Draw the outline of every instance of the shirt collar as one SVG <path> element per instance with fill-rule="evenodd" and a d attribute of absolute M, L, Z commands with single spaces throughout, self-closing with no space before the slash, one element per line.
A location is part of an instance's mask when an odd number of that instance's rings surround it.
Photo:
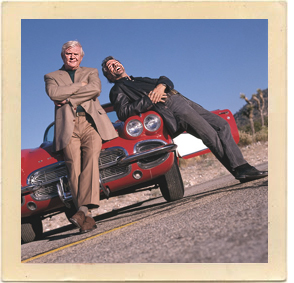
<path fill-rule="evenodd" d="M 124 77 L 118 80 L 119 81 L 129 81 L 130 79 L 128 78 L 130 77 L 131 79 L 132 81 L 134 78 L 133 76 L 129 76 L 129 77 L 126 76 L 127 77 Z"/>
<path fill-rule="evenodd" d="M 69 71 L 76 71 L 80 69 L 81 68 L 79 65 L 79 68 L 75 70 L 66 70 L 64 65 L 63 64 L 61 68 L 60 69 L 60 70 Z"/>

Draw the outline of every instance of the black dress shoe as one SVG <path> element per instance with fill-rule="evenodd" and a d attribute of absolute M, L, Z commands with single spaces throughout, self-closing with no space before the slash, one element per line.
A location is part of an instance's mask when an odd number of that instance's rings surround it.
<path fill-rule="evenodd" d="M 236 169 L 235 167 L 234 177 L 242 183 L 258 179 L 263 178 L 268 176 L 268 171 L 260 171 L 256 169 L 256 168 L 248 164 L 246 164 L 239 166 Z"/>

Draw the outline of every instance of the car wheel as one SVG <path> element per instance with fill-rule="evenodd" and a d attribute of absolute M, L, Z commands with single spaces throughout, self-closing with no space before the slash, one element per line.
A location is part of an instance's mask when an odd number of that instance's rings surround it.
<path fill-rule="evenodd" d="M 162 195 L 167 202 L 178 200 L 184 197 L 184 187 L 180 171 L 177 162 L 176 158 L 175 157 L 174 163 L 170 170 L 163 176 L 162 176 L 159 184 Z"/>
<path fill-rule="evenodd" d="M 42 222 L 40 217 L 34 217 L 27 220 L 24 220 L 21 224 L 21 238 L 23 243 L 26 243 L 31 242 L 35 240 L 41 239 L 43 234 L 43 229 Z"/>

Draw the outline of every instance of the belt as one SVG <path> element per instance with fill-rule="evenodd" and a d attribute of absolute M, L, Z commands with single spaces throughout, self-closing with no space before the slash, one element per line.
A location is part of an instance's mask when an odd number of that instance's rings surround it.
<path fill-rule="evenodd" d="M 86 116 L 86 112 L 76 112 L 76 117 L 82 116 Z"/>

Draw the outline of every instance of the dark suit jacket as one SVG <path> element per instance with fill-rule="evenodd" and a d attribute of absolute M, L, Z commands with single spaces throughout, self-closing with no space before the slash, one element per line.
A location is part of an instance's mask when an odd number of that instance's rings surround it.
<path fill-rule="evenodd" d="M 58 151 L 66 147 L 69 142 L 73 132 L 76 108 L 80 104 L 92 118 L 100 135 L 103 140 L 110 140 L 117 137 L 118 135 L 113 126 L 106 113 L 96 98 L 100 95 L 101 89 L 101 84 L 98 73 L 98 70 L 94 68 L 80 67 L 76 70 L 74 84 L 69 75 L 62 66 L 62 68 L 54 72 L 45 75 L 44 80 L 45 78 L 46 91 L 49 97 L 54 101 L 61 101 L 68 99 L 69 103 L 59 107 L 55 106 L 55 121 L 54 150 Z M 89 82 L 86 86 L 82 86 L 83 81 Z"/>

